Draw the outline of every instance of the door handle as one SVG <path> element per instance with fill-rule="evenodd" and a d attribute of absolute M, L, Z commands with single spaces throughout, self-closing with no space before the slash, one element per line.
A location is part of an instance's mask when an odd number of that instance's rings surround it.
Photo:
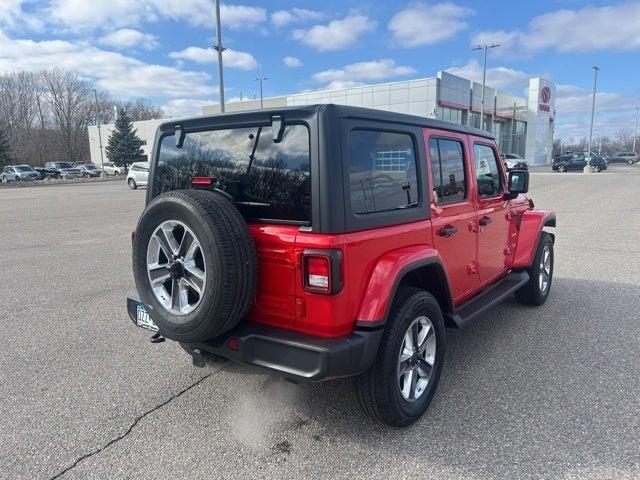
<path fill-rule="evenodd" d="M 491 217 L 485 216 L 479 220 L 479 225 L 482 227 L 484 227 L 488 225 L 494 221 L 490 218 Z"/>
<path fill-rule="evenodd" d="M 450 237 L 456 234 L 458 230 L 457 229 L 456 227 L 451 225 L 446 225 L 448 226 L 442 227 L 439 231 L 439 235 L 443 237 Z"/>

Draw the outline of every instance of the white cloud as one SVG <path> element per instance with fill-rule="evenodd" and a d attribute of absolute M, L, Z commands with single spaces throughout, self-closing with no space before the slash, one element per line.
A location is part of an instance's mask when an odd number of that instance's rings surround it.
<path fill-rule="evenodd" d="M 324 13 L 306 9 L 294 8 L 290 10 L 280 10 L 272 13 L 270 17 L 272 23 L 275 27 L 280 28 L 292 23 L 297 22 L 314 21 L 321 20 L 325 15 Z"/>
<path fill-rule="evenodd" d="M 550 78 L 550 75 L 545 73 L 539 74 L 530 73 L 501 66 L 495 67 L 487 68 L 486 77 L 486 85 L 490 87 L 499 89 L 512 88 L 524 88 L 528 87 L 530 78 L 540 76 Z M 466 65 L 449 68 L 446 71 L 455 75 L 480 83 L 482 82 L 482 64 L 476 59 L 470 59 Z"/>
<path fill-rule="evenodd" d="M 178 118 L 202 115 L 202 107 L 215 103 L 213 101 L 193 98 L 175 98 L 177 99 L 172 99 L 162 106 L 162 109 L 172 118 Z"/>
<path fill-rule="evenodd" d="M 6 27 L 12 29 L 17 29 L 23 25 L 33 30 L 38 30 L 42 28 L 43 24 L 42 20 L 35 16 L 25 13 L 21 7 L 27 2 L 24 0 L 0 0 L 0 27 Z"/>
<path fill-rule="evenodd" d="M 432 45 L 452 38 L 458 33 L 468 28 L 468 23 L 464 20 L 475 12 L 471 9 L 447 2 L 430 5 L 422 3 L 418 3 L 411 7 L 401 11 L 392 18 L 388 25 L 397 44 L 402 47 L 413 47 L 425 45 Z"/>
<path fill-rule="evenodd" d="M 343 19 L 331 21 L 328 25 L 316 25 L 307 30 L 298 29 L 293 32 L 293 37 L 305 44 L 321 51 L 338 50 L 348 48 L 357 42 L 361 36 L 374 30 L 376 26 L 376 22 L 365 15 L 352 12 Z"/>
<path fill-rule="evenodd" d="M 282 59 L 282 63 L 286 66 L 290 68 L 295 68 L 300 67 L 303 65 L 300 59 L 296 57 L 288 56 L 287 56 Z"/>
<path fill-rule="evenodd" d="M 115 0 L 111 1 L 103 0 L 98 1 L 78 0 L 52 0 L 46 13 L 53 22 L 63 25 L 72 31 L 79 30 L 118 28 L 137 26 L 143 22 L 155 22 L 162 19 L 179 20 L 185 20 L 194 25 L 203 26 L 210 26 L 214 21 L 215 12 L 213 0 L 182 0 L 178 1 L 158 0 Z M 264 8 L 240 5 L 222 4 L 221 9 L 221 22 L 232 30 L 251 29 L 268 19 Z"/>
<path fill-rule="evenodd" d="M 316 82 L 326 84 L 329 89 L 343 88 L 360 84 L 365 81 L 373 81 L 386 79 L 413 74 L 417 71 L 413 68 L 408 66 L 398 66 L 392 59 L 383 59 L 374 61 L 360 62 L 347 65 L 339 69 L 331 69 L 318 72 L 312 75 L 312 79 Z"/>
<path fill-rule="evenodd" d="M 266 10 L 263 8 L 239 5 L 231 5 L 223 4 L 221 7 L 221 21 L 223 26 L 227 26 L 233 30 L 253 29 L 258 25 L 266 21 L 267 17 Z M 200 19 L 199 25 L 210 25 L 213 21 L 213 17 L 205 19 L 206 15 L 203 16 L 202 12 L 197 12 Z M 184 5 L 184 0 L 176 3 L 179 5 Z M 210 14 L 214 15 L 214 10 L 212 9 Z"/>
<path fill-rule="evenodd" d="M 157 38 L 155 35 L 144 33 L 134 29 L 121 29 L 108 34 L 99 40 L 101 44 L 121 49 L 128 48 L 140 48 L 148 50 L 152 50 L 158 47 L 159 43 Z"/>
<path fill-rule="evenodd" d="M 203 64 L 216 64 L 218 59 L 217 51 L 212 48 L 189 47 L 177 52 L 172 52 L 168 55 L 175 60 L 186 60 Z M 257 68 L 257 62 L 253 56 L 249 53 L 228 49 L 223 52 L 223 62 L 225 67 L 238 69 L 247 71 Z"/>
<path fill-rule="evenodd" d="M 194 96 L 205 96 L 215 94 L 216 90 L 208 73 L 185 70 L 160 65 L 148 64 L 135 58 L 97 48 L 89 45 L 57 40 L 40 41 L 11 39 L 0 32 L 0 73 L 12 71 L 36 71 L 54 66 L 59 66 L 76 71 L 83 77 L 93 81 L 100 87 L 118 98 L 165 96 L 170 97 L 184 96 L 185 92 Z"/>
<path fill-rule="evenodd" d="M 583 52 L 605 50 L 616 50 L 620 51 L 640 49 L 640 2 L 628 2 L 617 5 L 598 7 L 589 6 L 576 10 L 562 9 L 535 17 L 531 20 L 526 30 L 480 32 L 473 36 L 472 44 L 483 43 L 487 40 L 505 44 L 505 48 L 509 47 L 515 50 L 515 54 L 530 53 L 546 49 L 554 49 L 560 52 Z"/>

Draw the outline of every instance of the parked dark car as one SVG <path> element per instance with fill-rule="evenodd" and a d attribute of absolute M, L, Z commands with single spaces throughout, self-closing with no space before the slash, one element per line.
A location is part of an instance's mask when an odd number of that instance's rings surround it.
<path fill-rule="evenodd" d="M 609 163 L 626 163 L 630 165 L 640 162 L 640 157 L 638 154 L 631 152 L 617 152 L 613 154 L 608 158 Z"/>
<path fill-rule="evenodd" d="M 34 167 L 34 170 L 39 173 L 41 179 L 43 180 L 47 178 L 57 178 L 58 174 L 56 170 L 43 167 Z"/>
<path fill-rule="evenodd" d="M 48 162 L 45 164 L 45 168 L 56 171 L 56 178 L 78 178 L 82 176 L 82 175 L 79 169 L 74 167 L 70 162 Z"/>
<path fill-rule="evenodd" d="M 575 171 L 583 170 L 585 166 L 587 157 L 584 153 L 574 153 L 565 155 L 556 158 L 552 166 L 552 170 L 560 172 Z M 607 164 L 603 157 L 595 155 L 591 157 L 590 164 L 594 172 L 599 172 L 607 169 Z"/>
<path fill-rule="evenodd" d="M 80 171 L 83 177 L 90 178 L 100 177 L 102 170 L 96 167 L 96 165 L 90 163 L 88 164 L 84 164 L 77 167 Z"/>

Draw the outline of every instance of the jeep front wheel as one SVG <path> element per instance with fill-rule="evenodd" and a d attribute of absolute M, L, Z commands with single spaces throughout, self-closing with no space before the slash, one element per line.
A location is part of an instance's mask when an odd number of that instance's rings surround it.
<path fill-rule="evenodd" d="M 427 408 L 433 397 L 440 377 L 444 356 L 444 326 L 442 314 L 437 301 L 430 293 L 414 288 L 401 288 L 395 300 L 390 314 L 376 359 L 370 369 L 357 377 L 356 384 L 360 405 L 368 416 L 392 426 L 405 427 L 417 421 Z"/>
<path fill-rule="evenodd" d="M 529 275 L 529 281 L 515 292 L 516 299 L 519 303 L 536 306 L 542 305 L 546 300 L 549 294 L 553 278 L 554 256 L 553 240 L 550 234 L 543 231 L 541 234 L 535 256 L 532 264 L 527 271 Z"/>

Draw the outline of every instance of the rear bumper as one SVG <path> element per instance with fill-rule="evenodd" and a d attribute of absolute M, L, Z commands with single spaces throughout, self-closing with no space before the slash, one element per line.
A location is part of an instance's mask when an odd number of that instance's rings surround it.
<path fill-rule="evenodd" d="M 362 330 L 356 330 L 351 336 L 334 339 L 327 339 L 249 322 L 243 322 L 222 336 L 209 341 L 192 345 L 203 352 L 219 355 L 239 363 L 261 366 L 288 376 L 315 381 L 356 375 L 365 371 L 371 366 L 376 356 L 383 332 L 383 328 Z M 142 303 L 137 293 L 127 296 L 127 310 L 132 321 L 137 325 L 137 308 Z"/>

